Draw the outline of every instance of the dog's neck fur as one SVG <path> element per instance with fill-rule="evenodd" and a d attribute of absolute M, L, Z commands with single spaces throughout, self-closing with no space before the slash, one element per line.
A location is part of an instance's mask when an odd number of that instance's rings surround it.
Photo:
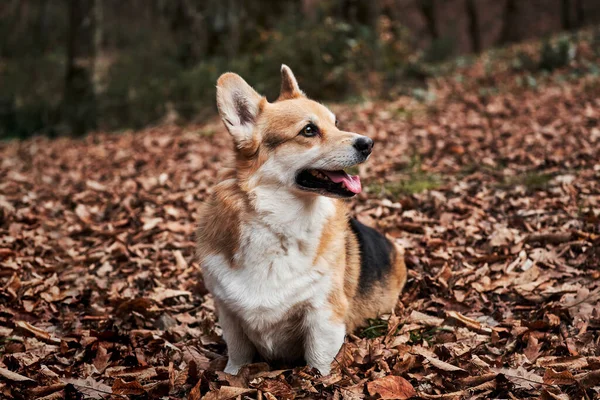
<path fill-rule="evenodd" d="M 327 220 L 334 214 L 337 200 L 322 196 L 318 196 L 311 194 L 304 194 L 275 183 L 261 183 L 257 185 L 240 184 L 238 179 L 238 186 L 246 198 L 250 215 L 245 216 L 256 220 L 260 220 L 272 230 L 279 234 L 294 237 L 306 231 L 320 232 Z"/>
<path fill-rule="evenodd" d="M 249 194 L 251 196 L 253 205 L 258 217 L 279 233 L 287 233 L 293 236 L 299 233 L 297 230 L 320 230 L 335 210 L 334 200 L 323 196 L 300 196 L 286 188 L 282 188 L 278 186 L 265 185 L 261 185 L 252 190 Z"/>
<path fill-rule="evenodd" d="M 255 173 L 250 175 L 247 172 L 247 164 L 253 161 L 238 156 L 233 168 L 228 168 L 222 177 L 222 181 L 228 181 L 233 184 L 228 185 L 226 190 L 231 191 L 231 195 L 244 199 L 244 207 L 240 207 L 238 211 L 242 220 L 255 219 L 260 219 L 272 229 L 280 234 L 289 234 L 294 235 L 296 229 L 310 228 L 319 230 L 335 212 L 335 208 L 339 206 L 340 200 L 309 193 L 303 193 L 280 184 L 263 179 L 257 173 L 261 167 L 255 169 Z"/>

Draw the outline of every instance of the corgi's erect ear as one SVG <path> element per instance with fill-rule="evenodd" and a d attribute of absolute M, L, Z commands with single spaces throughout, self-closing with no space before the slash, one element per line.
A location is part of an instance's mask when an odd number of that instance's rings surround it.
<path fill-rule="evenodd" d="M 282 63 L 281 70 L 281 87 L 280 94 L 277 100 L 282 100 L 295 98 L 304 96 L 304 93 L 300 89 L 298 85 L 297 81 L 293 73 L 290 68 L 286 65 Z"/>
<path fill-rule="evenodd" d="M 252 143 L 252 137 L 257 118 L 266 99 L 261 96 L 242 78 L 238 75 L 233 73 L 225 73 L 217 80 L 217 104 L 220 115 L 226 127 L 233 138 L 237 147 L 241 149 Z"/>

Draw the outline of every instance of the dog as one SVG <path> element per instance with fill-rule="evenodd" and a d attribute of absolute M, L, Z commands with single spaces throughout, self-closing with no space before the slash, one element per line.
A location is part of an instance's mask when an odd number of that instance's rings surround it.
<path fill-rule="evenodd" d="M 345 200 L 361 192 L 360 178 L 349 174 L 343 170 L 367 161 L 374 144 L 371 138 L 339 129 L 335 115 L 323 105 L 306 97 L 289 67 L 281 65 L 281 93 L 275 102 L 270 103 L 237 74 L 225 73 L 217 81 L 217 106 L 223 122 L 234 142 L 235 163 L 222 173 L 222 178 L 201 210 L 197 239 L 197 253 L 206 287 L 213 295 L 219 321 L 228 350 L 226 373 L 237 374 L 241 367 L 253 362 L 256 355 L 269 362 L 305 362 L 323 375 L 330 374 L 331 365 L 344 342 L 345 334 L 384 312 L 392 312 L 407 278 L 403 248 L 392 243 L 382 234 L 349 217 Z"/>

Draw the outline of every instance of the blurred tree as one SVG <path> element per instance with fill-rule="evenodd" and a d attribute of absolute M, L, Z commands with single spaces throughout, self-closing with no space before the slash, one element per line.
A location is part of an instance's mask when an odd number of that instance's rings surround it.
<path fill-rule="evenodd" d="M 435 0 L 419 0 L 419 4 L 420 10 L 424 17 L 426 21 L 426 25 L 429 33 L 432 39 L 435 40 L 439 39 L 440 37 L 436 12 L 436 4 Z"/>
<path fill-rule="evenodd" d="M 69 127 L 72 134 L 79 135 L 96 127 L 96 91 L 94 85 L 94 72 L 96 52 L 96 48 L 98 37 L 96 33 L 101 12 L 101 0 L 68 0 L 69 24 L 69 31 L 67 49 L 67 66 L 65 80 L 65 88 L 63 106 L 64 118 Z"/>
<path fill-rule="evenodd" d="M 466 0 L 466 11 L 469 23 L 468 29 L 471 43 L 472 51 L 478 53 L 482 50 L 481 45 L 481 40 L 479 23 L 478 12 L 476 7 L 475 0 Z"/>
<path fill-rule="evenodd" d="M 576 10 L 576 18 L 577 26 L 580 27 L 584 25 L 585 23 L 585 14 L 583 0 L 575 0 Z"/>
<path fill-rule="evenodd" d="M 144 125 L 162 120 L 167 110 L 175 109 L 181 122 L 212 112 L 215 79 L 225 70 L 236 70 L 269 96 L 278 86 L 276 69 L 280 63 L 289 63 L 301 78 L 320 77 L 304 83 L 306 90 L 317 92 L 324 100 L 338 100 L 347 96 L 375 95 L 408 75 L 428 77 L 425 64 L 443 61 L 455 54 L 469 51 L 480 52 L 491 43 L 504 44 L 565 29 L 573 29 L 600 20 L 600 0 L 552 0 L 563 14 L 543 12 L 550 1 L 415 0 L 39 0 L 0 0 L 0 134 L 27 135 L 41 131 L 69 131 L 78 134 L 96 126 L 107 129 Z"/>
<path fill-rule="evenodd" d="M 516 24 L 516 20 L 518 15 L 517 2 L 516 0 L 506 0 L 502 20 L 502 28 L 501 33 L 499 37 L 499 44 L 505 44 L 517 41 L 518 39 L 518 33 Z"/>
<path fill-rule="evenodd" d="M 171 26 L 178 49 L 178 57 L 182 65 L 188 67 L 198 62 L 207 54 L 208 48 L 208 35 L 209 25 L 205 17 L 204 10 L 209 8 L 205 3 L 204 5 L 188 0 L 176 0 L 171 3 L 174 6 L 173 15 L 171 19 Z"/>
<path fill-rule="evenodd" d="M 571 30 L 573 26 L 572 22 L 571 13 L 571 1 L 569 0 L 561 0 L 561 10 L 562 28 L 565 30 Z"/>

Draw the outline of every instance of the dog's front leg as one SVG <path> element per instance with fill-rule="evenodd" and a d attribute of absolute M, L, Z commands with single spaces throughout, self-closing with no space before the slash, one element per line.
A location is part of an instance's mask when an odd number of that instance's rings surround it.
<path fill-rule="evenodd" d="M 331 364 L 343 344 L 345 335 L 345 324 L 341 321 L 335 321 L 330 310 L 326 309 L 312 310 L 307 316 L 306 323 L 307 329 L 304 352 L 306 361 L 308 365 L 317 369 L 323 375 L 329 375 L 331 368 Z"/>
<path fill-rule="evenodd" d="M 226 366 L 224 372 L 231 374 L 237 374 L 242 366 L 252 363 L 255 352 L 255 347 L 245 334 L 239 321 L 231 312 L 224 307 L 218 305 L 218 316 L 219 322 L 223 331 L 223 337 L 227 345 L 228 353 L 228 361 Z"/>

